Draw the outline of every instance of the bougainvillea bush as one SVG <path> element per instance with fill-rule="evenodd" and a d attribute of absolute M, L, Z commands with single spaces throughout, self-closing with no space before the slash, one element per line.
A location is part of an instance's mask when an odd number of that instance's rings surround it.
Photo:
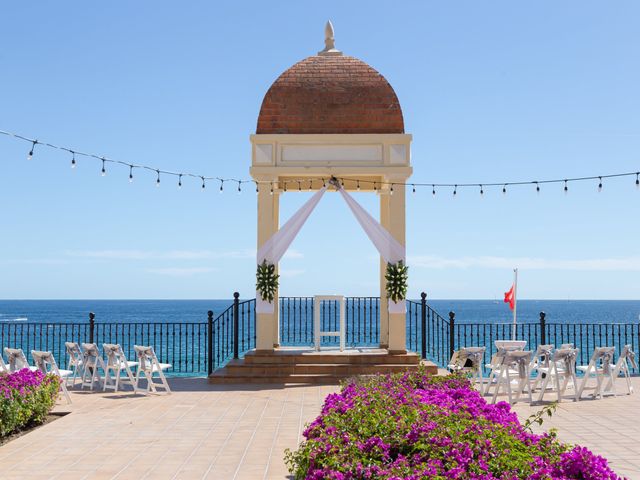
<path fill-rule="evenodd" d="M 0 374 L 0 439 L 18 430 L 42 423 L 55 404 L 60 388 L 60 381 L 58 377 L 52 374 L 46 375 L 39 371 L 34 372 L 28 369 L 23 369 L 16 372 L 7 374 Z"/>
<path fill-rule="evenodd" d="M 522 425 L 507 403 L 488 404 L 466 379 L 458 376 L 440 377 L 427 376 L 422 371 L 374 378 L 346 384 L 340 392 L 327 396 L 320 416 L 304 431 L 305 440 L 295 452 L 287 451 L 285 459 L 296 479 L 486 479 L 524 479 L 535 480 L 566 479 L 599 480 L 620 478 L 609 468 L 606 460 L 582 447 L 560 443 L 553 432 L 540 435 L 533 434 Z"/>

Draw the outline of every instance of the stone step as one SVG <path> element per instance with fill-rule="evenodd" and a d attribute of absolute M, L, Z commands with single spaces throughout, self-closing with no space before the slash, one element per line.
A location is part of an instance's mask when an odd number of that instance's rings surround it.
<path fill-rule="evenodd" d="M 394 373 L 417 369 L 419 365 L 400 364 L 363 365 L 351 364 L 302 364 L 298 365 L 274 364 L 246 364 L 241 360 L 231 361 L 228 365 L 209 376 L 209 383 L 220 384 L 231 383 L 238 384 L 243 383 L 320 384 L 338 384 L 343 380 L 356 376 L 367 376 L 382 373 Z M 427 373 L 434 375 L 438 374 L 437 366 L 431 362 L 422 361 Z"/>
<path fill-rule="evenodd" d="M 362 364 L 344 363 L 340 364 L 334 363 L 316 363 L 312 364 L 308 363 L 294 364 L 268 363 L 257 363 L 259 364 L 246 363 L 241 360 L 232 360 L 223 368 L 228 375 L 242 374 L 260 376 L 302 374 L 321 374 L 344 375 L 357 375 L 381 373 L 396 373 L 405 371 L 408 369 L 416 368 L 414 364 Z"/>
<path fill-rule="evenodd" d="M 251 351 L 245 354 L 244 359 L 245 363 L 250 364 L 287 364 L 291 365 L 310 364 L 355 364 L 359 365 L 366 364 L 372 365 L 389 364 L 399 364 L 416 365 L 420 363 L 420 358 L 416 353 L 410 352 L 402 354 L 379 353 L 375 352 L 355 353 L 351 351 L 342 353 L 338 352 L 327 353 L 321 352 L 286 350 L 276 350 L 272 352 Z"/>
<path fill-rule="evenodd" d="M 279 376 L 234 376 L 220 375 L 215 373 L 209 376 L 208 382 L 212 384 L 316 384 L 337 385 L 342 381 L 352 376 L 344 375 L 346 376 L 318 374 L 295 375 Z"/>

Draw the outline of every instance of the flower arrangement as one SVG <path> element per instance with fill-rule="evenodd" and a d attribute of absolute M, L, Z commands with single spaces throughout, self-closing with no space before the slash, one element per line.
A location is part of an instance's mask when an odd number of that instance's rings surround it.
<path fill-rule="evenodd" d="M 28 369 L 23 369 L 16 372 L 5 374 L 0 374 L 0 438 L 4 437 L 23 428 L 42 423 L 55 404 L 60 388 L 60 379 L 52 374 L 46 375 L 39 371 L 32 371 Z"/>
<path fill-rule="evenodd" d="M 408 286 L 408 265 L 407 267 L 401 259 L 398 263 L 387 263 L 385 278 L 386 280 L 386 286 L 387 298 L 389 298 L 396 303 L 406 298 Z"/>
<path fill-rule="evenodd" d="M 419 371 L 409 373 L 375 377 L 347 384 L 338 393 L 327 396 L 320 416 L 304 430 L 305 440 L 295 452 L 286 451 L 286 462 L 296 479 L 332 479 L 336 480 L 359 479 L 454 479 L 605 480 L 620 479 L 609 467 L 606 460 L 583 447 L 561 444 L 553 432 L 535 436 L 524 428 L 506 402 L 491 405 L 461 376 L 430 377 Z"/>
<path fill-rule="evenodd" d="M 260 263 L 257 268 L 256 279 L 256 289 L 259 293 L 263 301 L 273 302 L 279 283 L 278 281 L 279 275 L 275 273 L 275 265 L 267 263 L 264 259 L 261 265 Z"/>

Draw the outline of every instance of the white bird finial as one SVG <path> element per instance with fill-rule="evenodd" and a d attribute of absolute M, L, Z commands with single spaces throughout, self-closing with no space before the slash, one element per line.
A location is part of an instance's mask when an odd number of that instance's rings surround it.
<path fill-rule="evenodd" d="M 320 55 L 342 55 L 342 52 L 336 49 L 335 46 L 334 29 L 332 24 L 330 20 L 326 22 L 325 31 L 325 47 L 322 51 L 317 54 Z"/>

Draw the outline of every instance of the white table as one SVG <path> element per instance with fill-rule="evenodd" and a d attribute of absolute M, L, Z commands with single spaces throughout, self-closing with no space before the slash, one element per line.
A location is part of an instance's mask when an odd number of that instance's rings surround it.
<path fill-rule="evenodd" d="M 340 345 L 340 352 L 344 351 L 345 347 L 345 303 L 344 296 L 340 295 L 316 295 L 314 298 L 314 328 L 315 350 L 320 351 L 321 336 L 328 336 L 339 337 Z M 337 301 L 340 305 L 340 316 L 339 331 L 321 331 L 321 303 L 324 301 Z"/>

